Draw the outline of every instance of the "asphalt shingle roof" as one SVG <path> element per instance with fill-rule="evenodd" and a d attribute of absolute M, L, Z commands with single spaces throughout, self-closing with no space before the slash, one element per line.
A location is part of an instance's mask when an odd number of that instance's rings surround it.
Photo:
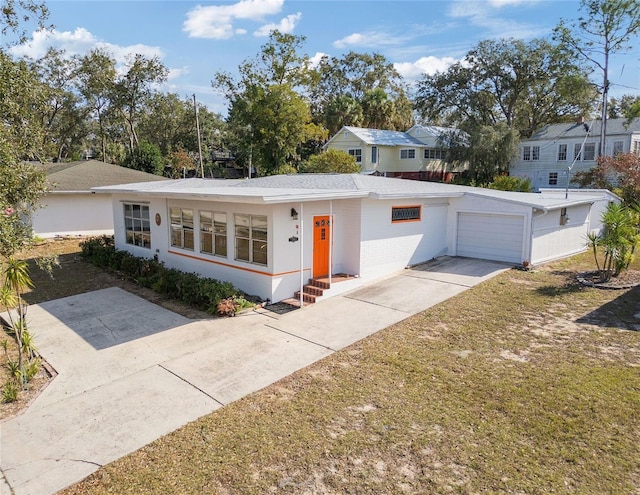
<path fill-rule="evenodd" d="M 95 192 L 118 193 L 133 193 L 145 195 L 177 198 L 184 197 L 248 203 L 278 203 L 294 201 L 312 201 L 368 197 L 381 199 L 402 198 L 422 199 L 426 198 L 455 197 L 466 195 L 480 196 L 543 209 L 549 209 L 591 202 L 600 195 L 594 193 L 592 198 L 582 196 L 568 199 L 537 193 L 510 192 L 449 184 L 354 174 L 291 174 L 248 179 L 231 180 L 201 179 L 182 179 L 160 182 L 133 184 L 96 188 Z"/>
<path fill-rule="evenodd" d="M 66 163 L 47 163 L 38 165 L 46 173 L 47 181 L 52 192 L 90 191 L 92 187 L 107 186 L 140 182 L 146 182 L 168 180 L 163 177 L 95 160 L 88 160 Z"/>
<path fill-rule="evenodd" d="M 590 136 L 600 136 L 602 125 L 602 120 L 587 121 L 586 119 L 584 124 L 579 124 L 575 122 L 556 124 L 550 124 L 546 125 L 534 133 L 530 138 L 522 141 L 543 140 L 562 138 L 584 138 L 588 127 Z M 627 119 L 623 118 L 608 119 L 606 132 L 607 136 L 618 135 L 624 135 L 632 133 L 640 133 L 640 118 L 636 118 L 627 124 Z"/>

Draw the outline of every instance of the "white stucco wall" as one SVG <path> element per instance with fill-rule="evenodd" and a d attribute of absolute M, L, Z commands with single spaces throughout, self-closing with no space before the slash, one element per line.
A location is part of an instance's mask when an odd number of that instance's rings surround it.
<path fill-rule="evenodd" d="M 39 203 L 41 207 L 36 210 L 32 216 L 32 225 L 35 235 L 45 238 L 51 238 L 56 236 L 79 235 L 113 235 L 114 229 L 111 200 L 110 195 L 85 193 L 51 193 L 44 196 Z"/>
<path fill-rule="evenodd" d="M 540 193 L 547 197 L 552 197 L 565 198 L 567 195 L 569 200 L 580 199 L 592 199 L 592 204 L 589 221 L 590 232 L 600 233 L 603 227 L 602 220 L 602 215 L 607 208 L 610 202 L 620 203 L 621 199 L 617 196 L 609 191 L 604 189 L 569 189 L 568 194 L 564 191 L 555 189 L 541 189 Z"/>
<path fill-rule="evenodd" d="M 535 215 L 533 221 L 533 238 L 531 264 L 537 264 L 572 255 L 584 251 L 587 244 L 586 236 L 590 229 L 590 205 L 581 205 L 567 208 L 567 221 L 563 226 L 560 221 L 561 215 L 561 209 L 550 210 L 546 213 Z"/>
<path fill-rule="evenodd" d="M 367 200 L 362 203 L 360 273 L 363 278 L 374 278 L 393 273 L 403 269 L 407 266 L 427 261 L 446 252 L 447 213 L 448 207 L 446 200 Z M 391 211 L 393 206 L 413 206 L 422 205 L 421 220 L 414 221 L 391 223 Z"/>
<path fill-rule="evenodd" d="M 156 256 L 169 267 L 188 272 L 195 272 L 203 276 L 228 281 L 249 294 L 276 301 L 292 297 L 302 284 L 306 284 L 311 276 L 313 265 L 313 216 L 334 214 L 332 264 L 334 273 L 345 272 L 352 275 L 358 275 L 359 231 L 359 201 L 323 201 L 315 202 L 268 205 L 259 205 L 205 201 L 177 200 L 119 195 L 114 198 L 113 209 L 116 246 L 137 256 L 149 258 Z M 236 213 L 268 216 L 268 266 L 261 265 L 235 260 L 234 217 Z M 227 213 L 227 258 L 199 252 L 199 209 Z M 140 203 L 144 201 L 149 205 L 151 222 L 151 249 L 125 244 L 123 202 Z M 186 250 L 170 246 L 169 210 L 171 206 L 194 209 L 194 250 Z M 298 211 L 298 220 L 292 219 L 291 207 Z M 157 212 L 161 216 L 161 225 L 157 226 L 154 219 Z M 290 237 L 298 237 L 298 241 L 290 242 Z M 302 267 L 302 279 L 300 273 Z"/>

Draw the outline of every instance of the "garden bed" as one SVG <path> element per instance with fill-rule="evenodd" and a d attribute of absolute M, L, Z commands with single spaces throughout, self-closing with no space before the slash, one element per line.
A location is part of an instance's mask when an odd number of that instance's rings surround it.
<path fill-rule="evenodd" d="M 636 270 L 627 270 L 619 275 L 608 280 L 603 280 L 599 271 L 594 271 L 584 272 L 577 275 L 577 280 L 583 285 L 603 289 L 615 290 L 632 288 L 640 284 L 640 271 Z"/>

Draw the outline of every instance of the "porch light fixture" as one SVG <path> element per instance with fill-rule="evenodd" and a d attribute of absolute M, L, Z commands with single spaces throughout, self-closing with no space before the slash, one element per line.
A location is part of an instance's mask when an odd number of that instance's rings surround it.
<path fill-rule="evenodd" d="M 298 212 L 294 209 L 296 208 L 291 208 L 291 210 L 290 212 L 292 220 L 297 220 L 298 218 Z"/>

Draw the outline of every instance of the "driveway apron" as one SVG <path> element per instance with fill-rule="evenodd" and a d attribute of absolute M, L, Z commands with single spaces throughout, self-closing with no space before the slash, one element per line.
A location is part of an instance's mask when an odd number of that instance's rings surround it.
<path fill-rule="evenodd" d="M 349 292 L 285 314 L 277 314 L 265 308 L 243 313 L 232 319 L 189 320 L 118 288 L 110 288 L 47 302 L 29 307 L 30 327 L 35 334 L 40 352 L 58 374 L 49 385 L 23 413 L 0 424 L 0 495 L 49 495 L 81 480 L 99 468 L 206 414 L 262 388 L 363 338 L 447 299 L 507 269 L 508 265 L 489 261 L 445 257 Z"/>

